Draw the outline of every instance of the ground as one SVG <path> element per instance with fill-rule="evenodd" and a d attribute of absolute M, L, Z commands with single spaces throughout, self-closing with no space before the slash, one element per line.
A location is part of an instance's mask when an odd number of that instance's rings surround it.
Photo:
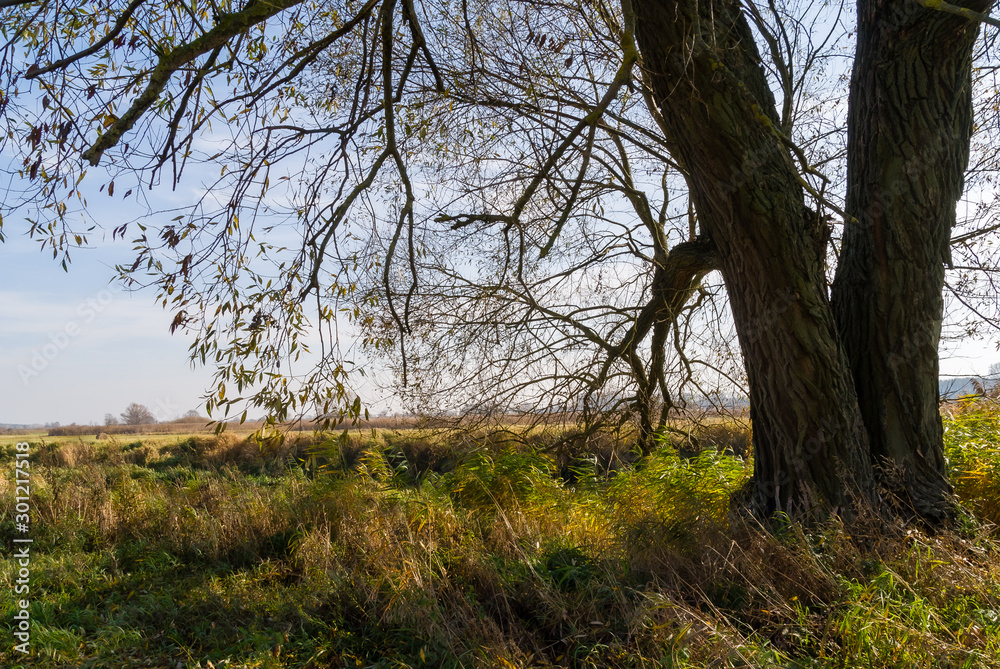
<path fill-rule="evenodd" d="M 745 429 L 714 426 L 701 455 L 681 452 L 666 439 L 645 459 L 609 437 L 556 447 L 558 430 L 446 436 L 417 430 L 364 430 L 340 436 L 293 435 L 284 443 L 255 444 L 244 433 L 51 437 L 40 434 L 0 436 L 0 500 L 4 554 L 0 602 L 5 632 L 0 664 L 9 667 L 697 667 L 1000 667 L 1000 541 L 992 534 L 1000 514 L 1000 411 L 987 401 L 949 407 L 946 448 L 963 513 L 955 528 L 932 535 L 913 529 L 866 534 L 861 524 L 849 532 L 836 522 L 807 531 L 793 525 L 764 528 L 729 512 L 729 498 L 749 477 L 751 462 L 734 454 L 748 441 Z M 30 523 L 26 533 L 16 526 L 15 464 L 18 442 L 30 442 Z M 21 597 L 28 597 L 30 656 L 14 650 L 15 617 Z M 30 536 L 29 594 L 14 594 L 19 579 L 15 537 Z"/>

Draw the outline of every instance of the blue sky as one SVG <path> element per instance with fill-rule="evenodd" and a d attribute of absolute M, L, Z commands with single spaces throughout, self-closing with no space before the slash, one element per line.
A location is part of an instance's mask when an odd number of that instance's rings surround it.
<path fill-rule="evenodd" d="M 4 227 L 7 241 L 0 245 L 0 364 L 3 376 L 0 386 L 0 423 L 103 422 L 104 413 L 120 414 L 131 401 L 147 405 L 160 420 L 168 420 L 204 404 L 200 397 L 211 382 L 211 371 L 203 368 L 192 370 L 186 356 L 190 338 L 167 333 L 171 315 L 153 302 L 153 292 L 128 293 L 112 280 L 114 263 L 129 261 L 130 244 L 101 242 L 97 235 L 95 248 L 76 250 L 68 273 L 33 241 L 23 235 L 24 226 L 8 220 Z"/>

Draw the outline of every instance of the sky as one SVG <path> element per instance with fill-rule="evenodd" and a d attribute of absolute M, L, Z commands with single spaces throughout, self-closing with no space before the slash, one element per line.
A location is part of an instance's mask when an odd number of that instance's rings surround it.
<path fill-rule="evenodd" d="M 3 227 L 8 240 L 0 246 L 0 372 L 3 376 L 0 386 L 0 423 L 17 424 L 52 423 L 102 424 L 105 413 L 119 414 L 132 402 L 144 403 L 160 421 L 173 419 L 194 408 L 204 415 L 202 395 L 211 383 L 211 369 L 192 369 L 186 355 L 190 337 L 169 334 L 170 314 L 155 303 L 152 291 L 129 292 L 113 281 L 115 264 L 129 261 L 130 244 L 97 242 L 94 248 L 74 251 L 68 273 L 54 259 L 8 221 Z"/>

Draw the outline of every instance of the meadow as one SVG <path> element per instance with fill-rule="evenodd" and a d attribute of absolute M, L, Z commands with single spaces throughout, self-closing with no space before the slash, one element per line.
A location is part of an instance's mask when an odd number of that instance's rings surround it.
<path fill-rule="evenodd" d="M 705 427 L 702 453 L 683 453 L 666 439 L 647 457 L 605 434 L 572 440 L 555 430 L 453 434 L 407 429 L 360 430 L 344 435 L 300 435 L 258 443 L 241 434 L 67 436 L 13 435 L 0 436 L 0 497 L 4 557 L 0 588 L 0 666 L 9 667 L 742 667 L 1000 667 L 1000 416 L 1000 407 L 987 400 L 950 407 L 946 423 L 947 454 L 963 512 L 953 528 L 933 535 L 912 529 L 865 531 L 863 522 L 848 531 L 836 521 L 808 530 L 778 522 L 769 529 L 730 511 L 730 497 L 747 482 L 753 465 L 742 454 L 750 435 L 734 424 Z M 12 649 L 16 600 L 14 460 L 18 441 L 31 442 L 30 657 Z"/>

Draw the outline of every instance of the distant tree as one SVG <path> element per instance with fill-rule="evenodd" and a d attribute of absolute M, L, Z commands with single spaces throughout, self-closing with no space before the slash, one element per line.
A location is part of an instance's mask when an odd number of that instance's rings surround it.
<path fill-rule="evenodd" d="M 104 426 L 113 426 L 119 424 L 119 419 L 111 413 L 106 413 L 104 417 Z"/>
<path fill-rule="evenodd" d="M 201 416 L 197 410 L 189 410 L 180 417 L 171 422 L 178 423 L 207 423 L 211 419 Z"/>
<path fill-rule="evenodd" d="M 986 379 L 984 381 L 984 394 L 994 399 L 1000 399 L 1000 363 L 994 363 L 990 365 Z"/>
<path fill-rule="evenodd" d="M 150 410 L 146 406 L 136 403 L 132 403 L 128 407 L 121 415 L 121 422 L 126 425 L 140 425 L 155 424 L 157 420 Z"/>

